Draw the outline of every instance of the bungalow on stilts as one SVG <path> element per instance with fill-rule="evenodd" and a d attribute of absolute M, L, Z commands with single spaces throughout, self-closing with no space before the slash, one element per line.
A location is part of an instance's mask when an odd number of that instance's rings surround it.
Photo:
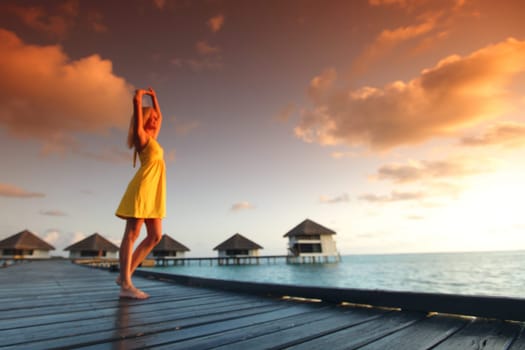
<path fill-rule="evenodd" d="M 333 236 L 336 232 L 312 221 L 313 220 L 306 219 L 288 232 L 284 236 L 289 238 L 288 247 L 288 251 L 287 262 L 292 263 L 317 263 L 340 262 L 340 257 Z"/>
<path fill-rule="evenodd" d="M 74 259 L 91 259 L 95 258 L 110 259 L 117 259 L 117 254 L 120 248 L 102 236 L 98 233 L 95 233 L 63 249 L 65 251 L 69 251 L 69 258 Z"/>
<path fill-rule="evenodd" d="M 178 265 L 180 261 L 183 265 L 185 261 L 185 253 L 191 250 L 185 246 L 168 235 L 164 234 L 161 239 L 159 243 L 154 247 L 148 258 L 156 261 L 156 265 L 166 266 L 171 261 L 174 265 Z"/>
<path fill-rule="evenodd" d="M 0 242 L 0 259 L 2 263 L 7 265 L 9 261 L 29 259 L 49 259 L 50 257 L 49 252 L 56 249 L 54 247 L 33 233 L 27 230 L 25 230 L 6 238 Z"/>
<path fill-rule="evenodd" d="M 237 264 L 251 264 L 254 260 L 258 265 L 259 261 L 259 250 L 264 248 L 262 246 L 237 233 L 228 239 L 214 248 L 218 253 L 219 265 Z"/>

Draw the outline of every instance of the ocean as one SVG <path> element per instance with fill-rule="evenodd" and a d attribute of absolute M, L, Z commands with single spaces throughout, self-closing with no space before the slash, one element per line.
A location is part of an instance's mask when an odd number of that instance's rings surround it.
<path fill-rule="evenodd" d="M 182 266 L 156 267 L 150 269 L 159 272 L 229 280 L 312 286 L 420 292 L 499 296 L 525 298 L 525 251 L 509 251 L 505 252 L 430 253 L 374 255 L 343 255 L 341 263 L 321 264 L 288 264 L 284 262 L 270 263 L 265 262 L 258 265 L 211 266 L 204 261 L 201 266 L 196 262 Z"/>

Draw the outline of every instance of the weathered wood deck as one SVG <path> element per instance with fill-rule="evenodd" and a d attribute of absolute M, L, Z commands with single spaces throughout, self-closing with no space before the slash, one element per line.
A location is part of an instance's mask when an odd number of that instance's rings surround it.
<path fill-rule="evenodd" d="M 65 348 L 100 349 L 211 349 L 402 349 L 501 349 L 512 350 L 525 349 L 524 323 L 480 318 L 455 317 L 422 312 L 343 306 L 328 302 L 298 302 L 277 297 L 259 296 L 222 290 L 188 286 L 166 281 L 135 277 L 136 285 L 151 294 L 151 298 L 145 301 L 119 300 L 117 287 L 114 282 L 116 274 L 101 270 L 78 266 L 65 261 L 41 261 L 0 269 L 0 349 L 42 349 Z M 522 308 L 523 304 L 518 301 L 515 307 Z M 516 315 L 521 315 L 525 310 L 519 309 Z"/>

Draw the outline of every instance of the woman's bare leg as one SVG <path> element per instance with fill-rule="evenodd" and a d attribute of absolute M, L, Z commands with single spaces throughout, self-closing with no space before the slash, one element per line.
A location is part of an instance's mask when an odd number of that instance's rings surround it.
<path fill-rule="evenodd" d="M 132 271 L 132 263 L 133 255 L 132 253 L 134 244 L 138 237 L 144 220 L 142 219 L 129 218 L 126 222 L 126 226 L 123 238 L 121 243 L 119 255 L 120 269 L 120 283 L 121 289 L 120 296 L 123 297 L 139 298 L 140 299 L 147 298 L 147 295 L 134 287 L 131 280 Z"/>
<path fill-rule="evenodd" d="M 151 251 L 160 241 L 162 237 L 162 219 L 145 219 L 145 222 L 147 230 L 147 236 L 137 247 L 133 253 L 132 261 L 131 266 L 131 275 L 134 271 L 138 267 Z"/>

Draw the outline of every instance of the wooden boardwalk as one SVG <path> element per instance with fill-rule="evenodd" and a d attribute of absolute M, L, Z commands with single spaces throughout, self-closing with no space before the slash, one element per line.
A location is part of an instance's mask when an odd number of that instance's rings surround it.
<path fill-rule="evenodd" d="M 152 295 L 146 301 L 118 300 L 118 287 L 114 283 L 116 274 L 103 270 L 78 266 L 65 261 L 39 261 L 0 269 L 0 349 L 44 349 L 67 348 L 96 349 L 321 349 L 402 349 L 499 349 L 512 350 L 525 349 L 524 323 L 481 318 L 457 317 L 419 312 L 349 306 L 326 302 L 303 302 L 277 297 L 266 297 L 207 288 L 188 286 L 173 282 L 136 277 L 135 284 Z"/>

